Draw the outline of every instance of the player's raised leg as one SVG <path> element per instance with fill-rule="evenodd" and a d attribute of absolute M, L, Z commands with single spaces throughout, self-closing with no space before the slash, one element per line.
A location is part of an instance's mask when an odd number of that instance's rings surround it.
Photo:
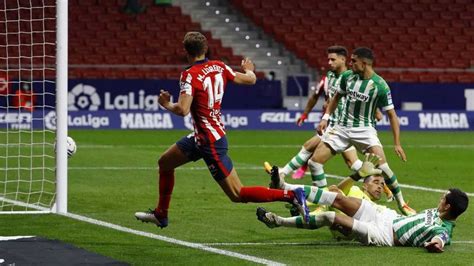
<path fill-rule="evenodd" d="M 386 160 L 384 152 L 381 146 L 372 146 L 367 149 L 368 152 L 378 155 L 381 159 L 379 163 L 379 169 L 381 169 L 385 180 L 385 182 L 392 192 L 397 202 L 400 211 L 405 215 L 409 215 L 416 214 L 416 211 L 410 207 L 408 205 L 404 200 L 400 187 L 397 180 L 397 176 L 394 173 L 390 168 Z"/>
<path fill-rule="evenodd" d="M 360 169 L 362 165 L 362 161 L 358 158 L 356 148 L 353 146 L 350 147 L 342 152 L 341 154 L 346 164 L 352 171 L 356 172 Z"/>
<path fill-rule="evenodd" d="M 316 135 L 306 141 L 300 151 L 279 171 L 281 176 L 284 177 L 290 173 L 294 171 L 295 171 L 302 166 L 307 163 L 308 159 L 309 159 L 321 140 L 320 140 L 319 136 Z"/>

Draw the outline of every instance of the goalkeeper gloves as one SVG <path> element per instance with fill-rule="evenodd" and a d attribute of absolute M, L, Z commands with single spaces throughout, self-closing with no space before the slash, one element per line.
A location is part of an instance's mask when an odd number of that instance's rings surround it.
<path fill-rule="evenodd" d="M 376 168 L 380 159 L 381 158 L 377 155 L 372 153 L 366 153 L 365 155 L 365 159 L 363 163 L 361 168 L 358 171 L 358 175 L 359 173 L 360 177 L 364 178 L 371 175 L 380 175 L 382 172 L 382 170 Z"/>

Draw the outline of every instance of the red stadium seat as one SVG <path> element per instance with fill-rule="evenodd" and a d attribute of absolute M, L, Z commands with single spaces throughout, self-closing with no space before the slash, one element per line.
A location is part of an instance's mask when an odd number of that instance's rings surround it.
<path fill-rule="evenodd" d="M 438 77 L 439 82 L 444 83 L 453 83 L 457 82 L 457 78 L 456 74 L 452 73 L 443 73 L 445 74 L 440 74 Z"/>
<path fill-rule="evenodd" d="M 400 74 L 400 82 L 418 82 L 419 80 L 419 73 L 411 72 L 405 72 Z"/>
<path fill-rule="evenodd" d="M 474 74 L 470 73 L 472 74 L 461 74 L 457 75 L 457 81 L 461 83 L 474 83 Z"/>
<path fill-rule="evenodd" d="M 429 72 L 425 73 L 420 73 L 419 76 L 419 81 L 421 82 L 425 82 L 434 83 L 438 82 L 438 74 L 436 73 Z"/>

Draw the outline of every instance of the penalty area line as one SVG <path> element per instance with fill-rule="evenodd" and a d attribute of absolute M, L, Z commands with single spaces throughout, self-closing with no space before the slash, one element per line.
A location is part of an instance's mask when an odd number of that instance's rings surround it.
<path fill-rule="evenodd" d="M 123 232 L 158 240 L 172 244 L 179 245 L 191 248 L 226 256 L 240 259 L 256 263 L 268 265 L 275 265 L 280 266 L 285 264 L 278 262 L 240 253 L 219 249 L 202 244 L 198 243 L 189 242 L 176 239 L 147 232 L 137 230 L 125 227 L 107 222 L 71 213 L 65 214 L 60 214 L 73 219 L 108 228 Z"/>

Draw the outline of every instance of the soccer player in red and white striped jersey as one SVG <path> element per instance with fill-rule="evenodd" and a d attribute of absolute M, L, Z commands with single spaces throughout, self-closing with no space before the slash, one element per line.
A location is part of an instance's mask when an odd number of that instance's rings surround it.
<path fill-rule="evenodd" d="M 159 102 L 162 106 L 176 115 L 184 116 L 191 112 L 194 125 L 194 132 L 175 143 L 161 156 L 158 162 L 159 166 L 159 195 L 157 207 L 152 211 L 135 213 L 136 218 L 145 222 L 151 222 L 162 228 L 168 226 L 168 210 L 174 183 L 174 169 L 189 162 L 204 159 L 212 176 L 218 183 L 232 202 L 260 202 L 283 201 L 295 204 L 304 215 L 305 219 L 309 218 L 309 211 L 306 205 L 305 196 L 303 189 L 288 191 L 277 189 L 271 189 L 262 186 L 246 187 L 242 185 L 230 158 L 227 154 L 228 148 L 224 125 L 221 120 L 221 105 L 227 82 L 232 81 L 237 84 L 252 85 L 256 82 L 253 63 L 248 59 L 242 60 L 242 69 L 245 73 L 235 72 L 221 61 L 209 60 L 204 56 L 208 49 L 206 37 L 198 32 L 189 32 L 185 35 L 183 43 L 191 66 L 182 72 L 180 80 L 180 96 L 176 103 L 170 102 L 170 93 L 162 90 L 159 97 Z"/>

